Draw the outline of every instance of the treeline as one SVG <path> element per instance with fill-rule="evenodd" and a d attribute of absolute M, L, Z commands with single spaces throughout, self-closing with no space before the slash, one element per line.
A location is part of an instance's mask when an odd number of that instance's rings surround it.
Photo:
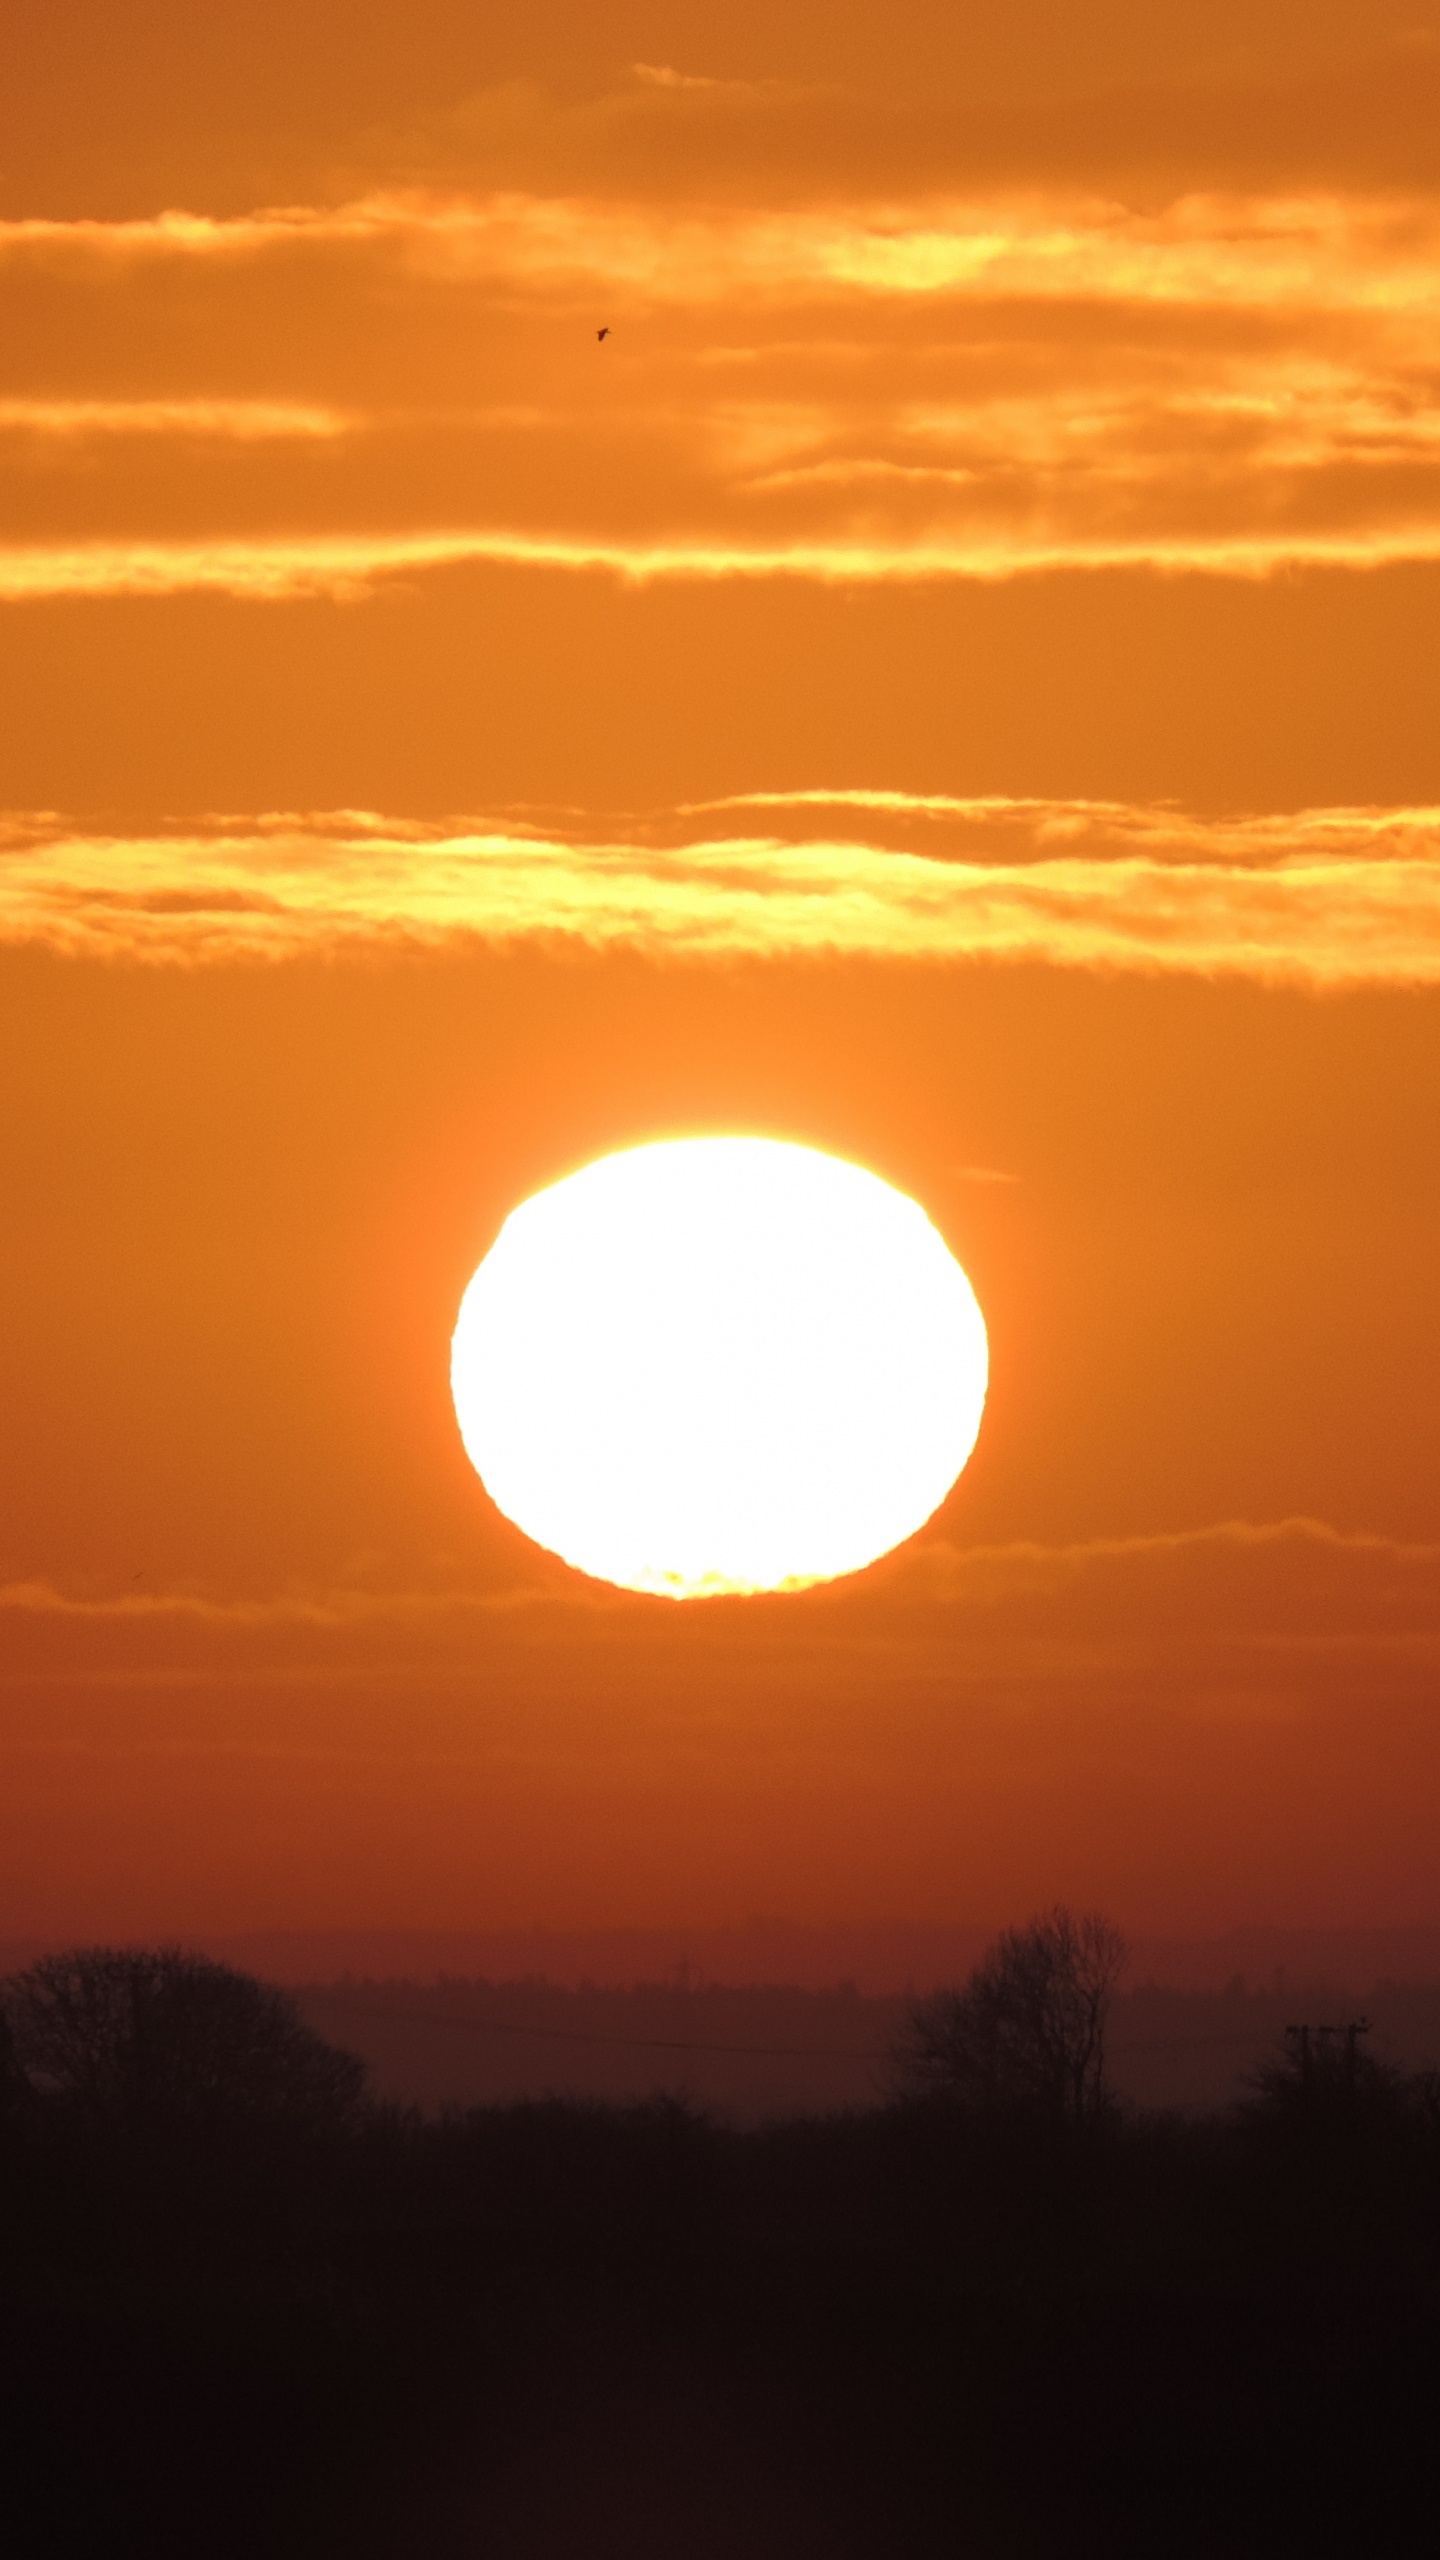
<path fill-rule="evenodd" d="M 93 1951 L 53 1959 L 5 1986 L 0 2061 L 0 2393 L 13 2547 L 154 2555 L 369 2554 L 388 2560 L 503 2551 L 506 2560 L 928 2560 L 928 2555 L 1259 2555 L 1390 2548 L 1429 2481 L 1440 2354 L 1440 2094 L 1432 2077 L 1375 2062 L 1357 2020 L 1289 2039 L 1235 2109 L 1201 2122 L 1120 2108 L 1105 2093 L 1105 1940 L 1067 1942 L 1066 1914 L 1002 1939 L 968 1983 L 917 2010 L 895 2052 L 892 2098 L 869 2111 L 736 2132 L 668 2099 L 624 2109 L 557 2103 L 424 2116 L 368 2101 L 358 2065 L 309 2031 L 285 1996 L 197 1957 Z"/>
<path fill-rule="evenodd" d="M 303 2016 L 322 2035 L 363 2055 L 375 2093 L 430 2109 L 500 2104 L 559 2093 L 626 2103 L 660 2088 L 741 2123 L 870 2106 L 884 2096 L 888 2058 L 910 2006 L 904 1998 L 833 1988 L 676 1980 L 564 1985 L 545 1979 L 355 1979 L 300 1984 L 293 1995 Z M 1371 2019 L 1370 2051 L 1414 2069 L 1440 2056 L 1440 1984 L 1378 1984 L 1359 1997 L 1324 1981 L 1257 1988 L 1236 1980 L 1222 1989 L 1186 1990 L 1144 1982 L 1115 1993 L 1107 2044 L 1107 2081 L 1113 2094 L 1142 2108 L 1224 2109 L 1243 2093 L 1252 2072 L 1281 2046 L 1287 2023 Z"/>

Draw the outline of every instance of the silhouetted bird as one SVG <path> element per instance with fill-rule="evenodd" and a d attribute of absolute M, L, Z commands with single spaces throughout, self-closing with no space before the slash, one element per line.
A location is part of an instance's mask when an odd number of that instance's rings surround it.
<path fill-rule="evenodd" d="M 608 325 L 602 327 L 597 330 L 597 338 L 601 343 L 607 338 L 610 333 Z"/>

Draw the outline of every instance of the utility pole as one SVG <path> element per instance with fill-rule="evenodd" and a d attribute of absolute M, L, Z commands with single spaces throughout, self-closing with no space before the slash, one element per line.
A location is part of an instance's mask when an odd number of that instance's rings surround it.
<path fill-rule="evenodd" d="M 1347 2090 L 1355 2090 L 1358 2078 L 1358 2041 L 1372 2032 L 1372 2022 L 1367 2016 L 1339 2023 L 1291 2024 L 1285 2028 L 1285 2038 L 1296 2058 L 1301 2089 L 1308 2092 L 1322 2067 L 1324 2080 L 1332 2085 L 1335 2077 L 1335 2049 L 1338 2043 L 1344 2055 L 1339 2076 Z"/>

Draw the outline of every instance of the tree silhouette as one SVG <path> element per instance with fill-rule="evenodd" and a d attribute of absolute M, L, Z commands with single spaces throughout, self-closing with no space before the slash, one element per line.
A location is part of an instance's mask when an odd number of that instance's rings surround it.
<path fill-rule="evenodd" d="M 311 2032 L 283 1992 L 201 1955 L 170 1948 L 152 1952 L 94 1947 L 48 1956 L 4 1985 L 3 2010 L 15 2065 L 33 2096 L 118 2131 L 265 2121 L 321 2130 L 337 2128 L 354 2117 L 363 2094 L 364 2065 Z"/>
<path fill-rule="evenodd" d="M 1095 2114 L 1104 2100 L 1104 2042 L 1109 2006 L 1125 1955 L 1124 1941 L 1100 1913 L 1076 1914 L 1062 1904 L 997 1938 L 962 1989 L 943 1989 L 913 2005 L 892 2057 L 894 2082 L 901 2095 L 938 2097 L 976 2109 L 1024 2108 L 1077 2124 Z"/>

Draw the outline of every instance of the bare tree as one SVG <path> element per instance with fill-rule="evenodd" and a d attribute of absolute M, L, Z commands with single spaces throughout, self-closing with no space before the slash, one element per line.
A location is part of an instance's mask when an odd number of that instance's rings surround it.
<path fill-rule="evenodd" d="M 118 2129 L 148 2130 L 159 2125 L 265 2119 L 323 2129 L 352 2118 L 363 2091 L 364 2065 L 311 2032 L 283 1992 L 203 1956 L 169 1948 L 154 1952 L 93 1947 L 49 1956 L 3 1985 L 3 2010 L 15 2062 L 31 2093 Z"/>
<path fill-rule="evenodd" d="M 1119 1932 L 1099 1913 L 1077 1914 L 1059 1905 L 998 1937 L 963 1988 L 942 1990 L 914 2004 L 893 2055 L 894 2083 L 902 2095 L 939 2096 L 979 2109 L 1026 2107 L 1072 2123 L 1092 2117 L 1103 2103 L 1105 2034 L 1110 2002 L 1127 1952 Z"/>

